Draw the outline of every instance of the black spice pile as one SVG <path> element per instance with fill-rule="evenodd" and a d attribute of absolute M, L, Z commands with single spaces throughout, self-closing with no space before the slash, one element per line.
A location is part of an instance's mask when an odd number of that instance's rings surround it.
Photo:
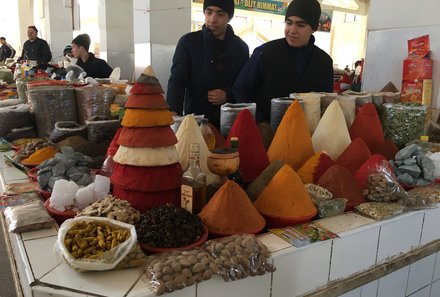
<path fill-rule="evenodd" d="M 199 240 L 204 232 L 203 226 L 199 217 L 182 208 L 170 205 L 158 206 L 142 214 L 139 221 L 135 225 L 139 243 L 147 244 L 153 247 L 166 248 L 172 248 L 186 246 L 191 244 Z"/>

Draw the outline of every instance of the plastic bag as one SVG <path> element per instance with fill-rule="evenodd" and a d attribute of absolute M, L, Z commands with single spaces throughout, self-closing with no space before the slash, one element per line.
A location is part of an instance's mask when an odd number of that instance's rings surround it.
<path fill-rule="evenodd" d="M 220 128 L 221 134 L 225 137 L 227 137 L 232 126 L 239 112 L 244 109 L 248 109 L 255 118 L 256 112 L 256 103 L 226 103 L 221 106 L 220 123 Z"/>
<path fill-rule="evenodd" d="M 145 272 L 149 281 L 150 288 L 157 295 L 161 295 L 167 292 L 169 293 L 178 290 L 191 286 L 202 281 L 210 279 L 214 275 L 219 273 L 219 269 L 207 252 L 201 248 L 195 248 L 187 251 L 178 251 L 161 253 L 150 256 L 147 259 L 147 264 L 145 267 Z"/>
<path fill-rule="evenodd" d="M 7 207 L 4 213 L 9 232 L 19 233 L 49 228 L 53 226 L 54 220 L 50 216 L 45 210 L 42 201 L 32 201 L 32 202 L 16 206 Z"/>
<path fill-rule="evenodd" d="M 400 200 L 399 199 L 399 203 L 405 206 L 406 210 L 410 211 L 413 210 L 418 210 L 423 209 L 434 208 L 436 207 L 436 203 L 435 199 L 431 196 L 427 196 L 418 194 L 413 192 L 414 193 L 408 193 L 408 195 Z"/>
<path fill-rule="evenodd" d="M 80 124 L 86 123 L 86 121 L 95 116 L 104 117 L 110 117 L 110 105 L 112 104 L 117 92 L 117 91 L 111 88 L 100 87 L 89 87 L 75 88 L 76 104 L 78 112 L 78 120 Z"/>
<path fill-rule="evenodd" d="M 367 187 L 362 193 L 367 200 L 381 202 L 387 202 L 396 201 L 404 198 L 408 195 L 401 185 L 397 181 L 397 180 L 392 171 L 389 167 L 387 162 L 381 162 L 381 163 L 371 168 L 369 173 Z"/>
<path fill-rule="evenodd" d="M 141 267 L 145 265 L 147 260 L 147 258 L 145 254 L 141 249 L 139 245 L 140 244 L 134 244 L 131 250 L 124 259 L 123 259 L 111 270 L 115 270 L 129 268 Z"/>
<path fill-rule="evenodd" d="M 312 198 L 313 203 L 314 203 L 318 210 L 318 214 L 320 218 L 323 218 L 341 214 L 343 213 L 346 207 L 348 200 L 349 199 L 341 198 L 326 199 L 318 198 Z"/>
<path fill-rule="evenodd" d="M 28 95 L 31 102 L 37 125 L 39 138 L 48 138 L 54 128 L 57 121 L 77 121 L 77 114 L 75 94 L 73 88 L 65 86 L 42 86 L 38 87 L 34 87 L 28 91 Z"/>
<path fill-rule="evenodd" d="M 117 130 L 121 127 L 121 123 L 118 119 L 114 120 L 110 120 L 108 117 L 95 116 L 86 120 L 87 130 L 87 140 L 97 143 L 110 143 Z"/>
<path fill-rule="evenodd" d="M 337 96 L 337 99 L 340 106 L 343 112 L 347 125 L 347 128 L 351 126 L 355 118 L 356 114 L 356 100 L 354 96 L 340 95 L 342 96 Z"/>
<path fill-rule="evenodd" d="M 270 123 L 271 127 L 276 131 L 285 113 L 289 106 L 293 103 L 294 99 L 287 97 L 282 97 L 278 98 L 275 98 L 271 99 L 271 106 Z M 299 103 L 303 103 L 301 99 Z"/>
<path fill-rule="evenodd" d="M 404 206 L 398 203 L 371 202 L 366 202 L 368 203 L 363 203 L 357 206 L 355 206 L 355 210 L 362 215 L 369 217 L 375 220 L 383 220 L 391 218 L 400 214 L 404 212 L 405 208 Z"/>
<path fill-rule="evenodd" d="M 211 256 L 220 270 L 219 273 L 225 281 L 232 281 L 245 278 L 249 276 L 263 275 L 267 272 L 274 272 L 276 269 L 271 260 L 270 253 L 265 245 L 258 241 L 254 235 L 248 234 L 242 235 L 235 235 L 214 240 L 207 241 L 203 246 L 205 249 Z"/>
<path fill-rule="evenodd" d="M 129 224 L 106 218 L 96 217 L 78 217 L 80 218 L 69 219 L 64 222 L 60 227 L 55 245 L 55 249 L 64 260 L 74 269 L 78 271 L 95 271 L 112 270 L 130 253 L 137 241 L 137 235 L 134 226 Z M 78 238 L 73 239 L 74 232 L 80 235 L 80 240 L 78 243 Z M 112 233 L 118 232 L 117 239 Z M 68 251 L 70 247 L 72 252 Z"/>
<path fill-rule="evenodd" d="M 431 198 L 434 202 L 435 203 L 440 203 L 440 186 L 438 185 L 428 185 L 430 186 L 426 186 L 416 187 L 408 191 L 408 194 L 414 194 L 424 196 Z"/>
<path fill-rule="evenodd" d="M 425 127 L 426 117 L 426 106 L 411 104 L 401 104 L 403 103 L 395 104 L 388 103 L 383 105 L 384 108 L 382 116 L 382 123 L 385 139 L 391 139 L 399 148 L 403 148 L 405 144 L 415 139 L 418 139 L 423 133 Z"/>
<path fill-rule="evenodd" d="M 304 111 L 305 117 L 306 117 L 310 133 L 312 135 L 319 123 L 321 116 L 321 95 L 318 93 L 294 93 L 289 96 L 293 98 L 301 99 L 303 102 L 302 106 Z"/>
<path fill-rule="evenodd" d="M 20 128 L 24 126 L 34 126 L 34 119 L 27 104 L 19 104 L 19 105 L 4 107 L 0 107 L 0 136 L 4 136 L 14 128 Z"/>

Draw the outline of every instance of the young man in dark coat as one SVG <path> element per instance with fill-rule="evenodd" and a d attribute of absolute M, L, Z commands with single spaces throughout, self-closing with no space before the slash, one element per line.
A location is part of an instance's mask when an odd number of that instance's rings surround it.
<path fill-rule="evenodd" d="M 233 87 L 234 96 L 238 102 L 257 102 L 257 122 L 269 122 L 271 110 L 271 99 L 279 97 L 287 97 L 290 93 L 309 92 L 333 92 L 333 62 L 330 56 L 314 44 L 315 39 L 312 34 L 317 30 L 321 11 L 321 7 L 317 0 L 293 0 L 288 6 L 285 17 L 285 38 L 270 41 L 255 49 L 249 61 L 242 69 Z"/>
<path fill-rule="evenodd" d="M 243 66 L 249 58 L 249 49 L 245 42 L 235 35 L 232 28 L 228 23 L 232 19 L 234 12 L 234 0 L 205 0 L 203 6 L 205 18 L 205 23 L 200 31 L 189 33 L 183 36 L 178 42 L 173 59 L 170 78 L 168 84 L 167 101 L 172 111 L 179 115 L 186 114 L 204 114 L 218 129 L 220 125 L 220 106 L 227 102 L 234 102 L 231 89 L 232 85 Z"/>
<path fill-rule="evenodd" d="M 2 62 L 6 60 L 8 58 L 12 58 L 14 57 L 16 52 L 14 48 L 9 44 L 6 42 L 6 38 L 4 37 L 0 37 L 0 45 L 1 43 L 0 52 L 0 62 Z"/>
<path fill-rule="evenodd" d="M 20 62 L 23 60 L 31 60 L 36 61 L 38 65 L 46 65 L 50 62 L 52 58 L 52 54 L 48 44 L 45 40 L 38 38 L 38 29 L 34 26 L 29 26 L 27 30 L 27 35 L 29 39 L 24 43 L 22 51 L 21 56 L 18 60 Z"/>
<path fill-rule="evenodd" d="M 80 66 L 87 73 L 87 77 L 98 78 L 108 78 L 113 70 L 103 59 L 96 58 L 94 54 L 88 51 L 90 46 L 91 40 L 89 34 L 79 34 L 76 38 L 72 40 L 72 53 L 74 57 L 78 59 L 76 65 Z"/>

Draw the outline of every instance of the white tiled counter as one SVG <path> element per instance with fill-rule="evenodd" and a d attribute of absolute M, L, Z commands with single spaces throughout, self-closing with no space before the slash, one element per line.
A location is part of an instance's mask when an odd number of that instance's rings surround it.
<path fill-rule="evenodd" d="M 274 263 L 277 269 L 274 273 L 226 283 L 219 277 L 168 295 L 172 297 L 218 297 L 222 296 L 287 297 L 318 294 L 318 288 L 344 283 L 337 280 L 350 280 L 354 274 L 377 267 L 399 256 L 408 254 L 421 246 L 440 239 L 440 208 L 408 213 L 380 223 L 354 213 L 350 213 L 315 221 L 341 237 L 335 239 L 316 243 L 297 249 L 272 233 L 259 236 L 260 240 L 267 245 L 272 254 Z M 50 229 L 18 234 L 6 233 L 15 262 L 23 295 L 36 297 L 45 296 L 154 296 L 142 275 L 141 269 L 128 269 L 116 271 L 79 273 L 73 270 L 58 258 L 53 249 L 57 233 L 57 227 Z M 353 289 L 342 289 L 344 297 L 440 297 L 440 256 L 438 252 L 434 252 L 389 274 L 385 273 L 379 278 Z M 0 160 L 0 193 L 4 184 L 28 180 L 27 177 L 13 168 L 5 166 L 2 154 Z M 333 294 L 319 296 L 335 296 Z"/>

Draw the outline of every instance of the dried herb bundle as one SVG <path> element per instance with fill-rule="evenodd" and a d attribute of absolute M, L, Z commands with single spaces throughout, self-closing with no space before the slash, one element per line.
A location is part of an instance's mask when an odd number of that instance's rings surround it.
<path fill-rule="evenodd" d="M 180 247 L 189 245 L 200 239 L 204 231 L 200 218 L 186 210 L 182 208 L 170 205 L 158 206 L 142 214 L 139 221 L 135 224 L 139 242 L 147 244 L 153 247 L 170 248 Z"/>

